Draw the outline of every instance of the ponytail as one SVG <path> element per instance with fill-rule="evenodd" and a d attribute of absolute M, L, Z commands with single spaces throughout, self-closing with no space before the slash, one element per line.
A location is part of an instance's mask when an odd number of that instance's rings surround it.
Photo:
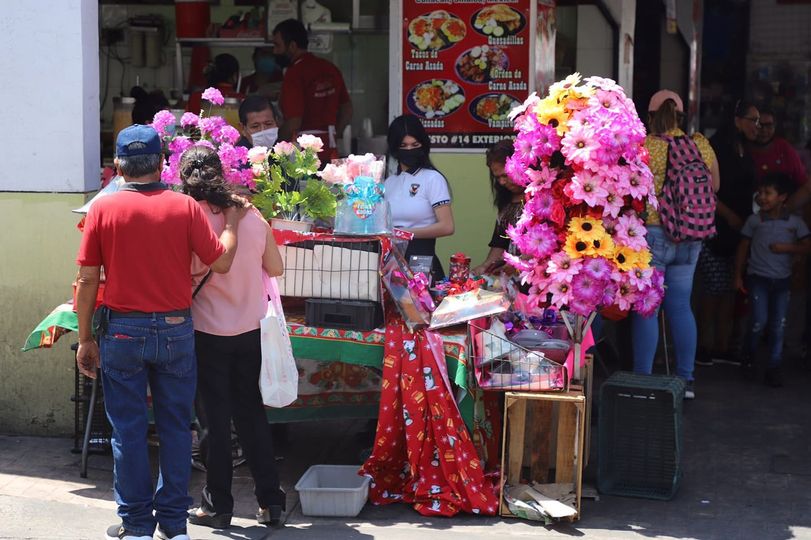
<path fill-rule="evenodd" d="M 671 99 L 666 99 L 656 111 L 649 111 L 649 129 L 652 134 L 662 134 L 680 127 L 684 115 L 678 111 L 675 101 Z"/>

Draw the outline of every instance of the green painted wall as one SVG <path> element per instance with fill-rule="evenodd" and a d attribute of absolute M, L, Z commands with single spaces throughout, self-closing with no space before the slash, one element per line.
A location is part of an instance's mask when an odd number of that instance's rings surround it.
<path fill-rule="evenodd" d="M 449 180 L 453 193 L 453 203 L 452 207 L 455 221 L 455 234 L 451 237 L 440 239 L 438 243 L 437 254 L 447 272 L 450 255 L 458 251 L 462 251 L 471 257 L 474 266 L 482 262 L 489 251 L 488 243 L 491 237 L 496 214 L 493 204 L 489 181 L 489 175 L 485 162 L 485 154 L 439 153 L 432 153 L 431 159 L 437 167 Z"/>
<path fill-rule="evenodd" d="M 0 228 L 3 232 L 0 268 L 0 311 L 2 319 L 0 326 L 0 433 L 20 433 L 42 435 L 69 434 L 73 429 L 73 404 L 70 399 L 74 392 L 74 359 L 69 347 L 76 337 L 69 335 L 58 342 L 54 348 L 21 353 L 21 348 L 30 331 L 55 307 L 72 296 L 72 283 L 76 273 L 75 258 L 80 238 L 76 225 L 81 217 L 70 211 L 84 204 L 85 196 L 81 194 L 0 193 Z"/>

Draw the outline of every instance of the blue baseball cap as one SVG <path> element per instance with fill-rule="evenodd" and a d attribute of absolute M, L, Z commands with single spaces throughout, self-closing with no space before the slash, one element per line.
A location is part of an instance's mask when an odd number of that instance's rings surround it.
<path fill-rule="evenodd" d="M 141 155 L 158 154 L 162 153 L 162 147 L 160 137 L 156 130 L 150 126 L 146 125 L 135 124 L 120 131 L 117 137 L 116 146 L 116 157 L 129 157 Z"/>

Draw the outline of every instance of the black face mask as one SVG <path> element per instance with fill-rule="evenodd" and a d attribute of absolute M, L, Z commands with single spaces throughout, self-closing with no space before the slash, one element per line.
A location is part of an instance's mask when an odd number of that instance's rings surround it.
<path fill-rule="evenodd" d="M 426 152 L 421 148 L 416 148 L 412 149 L 398 150 L 398 160 L 400 164 L 412 169 L 421 167 L 425 164 L 426 158 Z"/>
<path fill-rule="evenodd" d="M 275 61 L 276 63 L 280 68 L 284 68 L 289 66 L 291 62 L 287 55 L 283 54 L 274 54 Z"/>

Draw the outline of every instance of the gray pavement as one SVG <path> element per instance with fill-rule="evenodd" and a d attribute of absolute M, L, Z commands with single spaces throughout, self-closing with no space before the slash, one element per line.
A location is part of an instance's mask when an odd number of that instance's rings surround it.
<path fill-rule="evenodd" d="M 366 506 L 358 518 L 315 518 L 303 516 L 293 486 L 307 467 L 315 463 L 358 464 L 360 451 L 369 443 L 362 433 L 366 422 L 345 420 L 292 424 L 280 448 L 282 481 L 288 492 L 288 514 L 283 526 L 272 529 L 257 526 L 252 518 L 256 504 L 247 466 L 235 469 L 234 493 L 236 501 L 234 527 L 223 532 L 193 526 L 188 529 L 193 539 L 392 539 L 429 538 L 433 539 L 542 538 L 583 537 L 597 539 L 681 538 L 782 540 L 811 537 L 811 398 L 811 373 L 796 365 L 789 370 L 786 388 L 777 390 L 740 380 L 736 368 L 726 365 L 697 368 L 697 401 L 686 403 L 684 419 L 685 449 L 683 459 L 684 481 L 675 499 L 670 502 L 603 496 L 598 500 L 584 500 L 580 522 L 552 527 L 510 519 L 464 516 L 449 519 L 424 518 L 405 505 L 381 507 Z M 112 464 L 110 455 L 91 456 L 88 479 L 78 477 L 79 456 L 71 453 L 72 439 L 0 436 L 0 539 L 99 539 L 116 518 L 112 490 Z M 204 474 L 195 471 L 190 492 L 198 500 Z M 585 480 L 593 485 L 597 456 L 595 451 Z"/>

